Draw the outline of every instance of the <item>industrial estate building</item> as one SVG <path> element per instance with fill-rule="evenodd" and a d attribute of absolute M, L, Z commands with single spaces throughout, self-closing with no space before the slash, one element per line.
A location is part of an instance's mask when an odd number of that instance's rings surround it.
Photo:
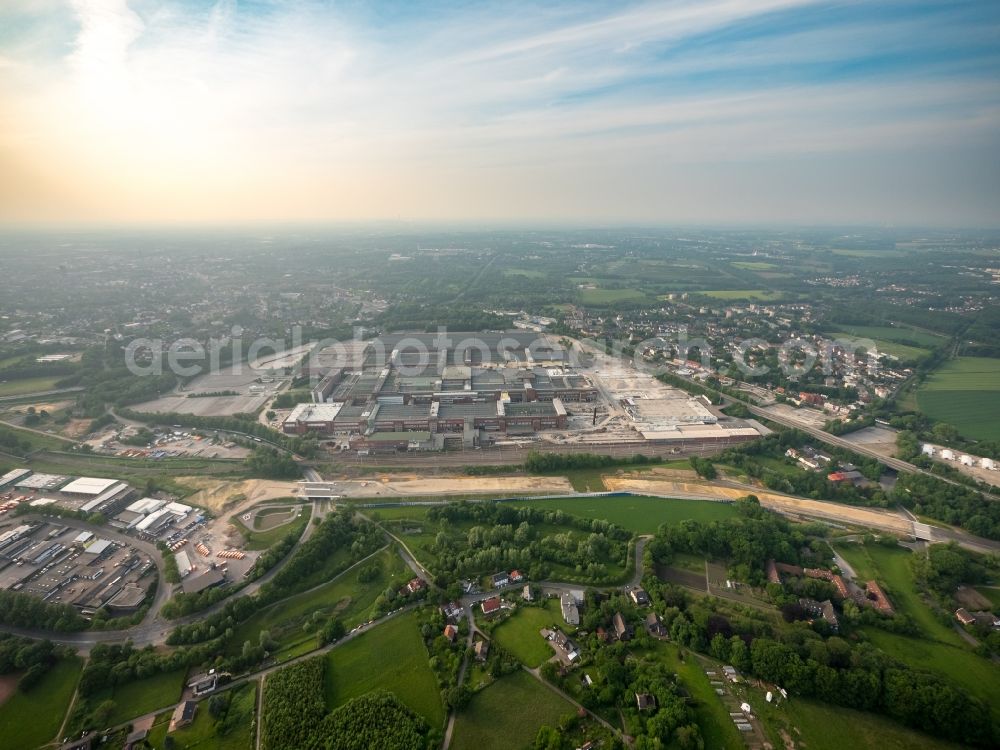
<path fill-rule="evenodd" d="M 598 391 L 588 378 L 565 367 L 563 351 L 535 333 L 519 331 L 500 334 L 452 334 L 447 342 L 436 334 L 391 335 L 372 341 L 364 352 L 361 366 L 355 369 L 333 368 L 323 376 L 312 391 L 313 403 L 298 405 L 282 424 L 286 433 L 354 436 L 350 447 L 383 449 L 442 448 L 452 445 L 478 445 L 483 433 L 520 434 L 567 427 L 565 402 L 591 401 Z"/>
<path fill-rule="evenodd" d="M 339 439 L 342 446 L 363 451 L 428 450 L 488 445 L 499 440 L 544 432 L 572 430 L 567 407 L 575 405 L 584 418 L 576 426 L 581 432 L 591 427 L 589 402 L 612 403 L 612 408 L 630 421 L 628 427 L 634 441 L 666 443 L 727 443 L 759 437 L 758 428 L 741 421 L 722 419 L 699 400 L 639 372 L 628 381 L 637 387 L 619 394 L 604 388 L 595 373 L 581 372 L 571 365 L 563 347 L 543 334 L 522 330 L 498 333 L 394 334 L 370 341 L 349 366 L 334 366 L 325 371 L 311 393 L 312 403 L 298 404 L 281 424 L 284 433 L 298 435 L 314 434 Z"/>

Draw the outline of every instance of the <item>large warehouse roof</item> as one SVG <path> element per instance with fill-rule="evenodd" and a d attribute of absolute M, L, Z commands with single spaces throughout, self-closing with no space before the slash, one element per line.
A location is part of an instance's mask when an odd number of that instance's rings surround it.
<path fill-rule="evenodd" d="M 61 489 L 62 493 L 88 495 L 98 495 L 116 484 L 120 480 L 102 478 L 86 477 L 81 477 L 66 485 Z"/>

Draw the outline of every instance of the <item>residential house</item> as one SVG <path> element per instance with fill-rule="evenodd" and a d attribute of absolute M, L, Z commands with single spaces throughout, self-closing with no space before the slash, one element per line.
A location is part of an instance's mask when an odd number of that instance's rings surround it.
<path fill-rule="evenodd" d="M 478 640 L 474 645 L 474 654 L 477 661 L 485 662 L 488 657 L 489 651 L 489 641 L 483 640 Z"/>
<path fill-rule="evenodd" d="M 507 586 L 510 582 L 510 578 L 508 573 L 505 571 L 494 574 L 491 578 L 491 581 L 493 588 L 498 589 Z"/>
<path fill-rule="evenodd" d="M 634 635 L 632 627 L 624 619 L 624 618 L 620 612 L 616 612 L 612 620 L 612 624 L 616 636 L 619 641 L 629 641 Z"/>
<path fill-rule="evenodd" d="M 579 626 L 580 620 L 579 611 L 574 597 L 571 594 L 565 593 L 560 596 L 560 603 L 562 615 L 566 623 L 573 626 Z"/>
<path fill-rule="evenodd" d="M 427 582 L 421 578 L 415 577 L 408 582 L 405 587 L 405 592 L 409 594 L 414 594 L 427 588 Z"/>
<path fill-rule="evenodd" d="M 638 587 L 630 590 L 629 595 L 630 597 L 637 606 L 648 606 L 650 602 L 649 596 L 644 589 Z"/>
<path fill-rule="evenodd" d="M 491 615 L 499 611 L 501 607 L 501 601 L 499 596 L 493 596 L 481 602 L 481 609 L 484 615 Z"/>
<path fill-rule="evenodd" d="M 521 583 L 524 579 L 524 575 L 518 570 L 512 570 L 509 575 L 509 584 L 516 584 Z"/>
<path fill-rule="evenodd" d="M 641 693 L 636 693 L 635 695 L 638 709 L 639 711 L 654 710 L 656 709 L 657 705 L 655 696 L 651 694 Z"/>
<path fill-rule="evenodd" d="M 449 620 L 457 622 L 462 618 L 464 609 L 458 601 L 451 601 L 446 604 L 441 606 L 440 609 L 446 620 Z"/>
<path fill-rule="evenodd" d="M 645 619 L 645 626 L 648 633 L 652 636 L 658 638 L 663 638 L 667 637 L 668 633 L 660 618 L 655 612 L 650 612 Z"/>
<path fill-rule="evenodd" d="M 974 624 L 976 622 L 976 618 L 964 608 L 958 608 L 955 613 L 956 618 L 962 625 L 967 626 Z"/>
<path fill-rule="evenodd" d="M 197 708 L 197 702 L 191 700 L 187 700 L 177 705 L 172 715 L 168 731 L 172 732 L 191 724 L 194 718 Z"/>
<path fill-rule="evenodd" d="M 458 635 L 458 630 L 456 626 L 450 623 L 445 626 L 443 633 L 444 637 L 450 641 L 448 642 L 455 643 Z"/>

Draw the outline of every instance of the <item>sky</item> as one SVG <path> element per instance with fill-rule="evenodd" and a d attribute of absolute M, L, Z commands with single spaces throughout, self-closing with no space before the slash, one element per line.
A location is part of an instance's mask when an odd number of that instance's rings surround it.
<path fill-rule="evenodd" d="M 661 0 L 657 2 L 319 2 L 311 0 L 6 0 L 0 3 L 0 224 L 211 224 L 390 221 L 483 223 L 829 225 L 1000 227 L 1000 2 L 744 0 Z"/>

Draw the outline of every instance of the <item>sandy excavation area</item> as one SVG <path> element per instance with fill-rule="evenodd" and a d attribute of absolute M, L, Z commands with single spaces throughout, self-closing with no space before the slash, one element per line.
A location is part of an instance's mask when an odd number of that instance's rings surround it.
<path fill-rule="evenodd" d="M 620 490 L 646 494 L 724 500 L 734 500 L 753 493 L 759 499 L 763 507 L 786 513 L 795 513 L 810 517 L 848 524 L 857 524 L 902 534 L 913 534 L 913 525 L 909 520 L 895 513 L 869 508 L 855 507 L 837 503 L 790 497 L 758 488 L 742 488 L 721 486 L 705 482 L 663 480 L 608 476 L 604 482 L 610 491 Z"/>
<path fill-rule="evenodd" d="M 573 492 L 572 486 L 565 477 L 508 477 L 498 476 L 484 477 L 456 476 L 422 477 L 418 475 L 380 475 L 367 480 L 330 480 L 345 497 L 420 496 L 442 494 L 519 494 L 530 493 L 539 494 Z"/>
<path fill-rule="evenodd" d="M 228 506 L 247 502 L 251 504 L 266 500 L 297 496 L 300 488 L 297 482 L 268 480 L 222 481 L 204 477 L 187 476 L 175 478 L 178 483 L 197 491 L 186 498 L 186 502 L 205 508 L 217 513 Z"/>

